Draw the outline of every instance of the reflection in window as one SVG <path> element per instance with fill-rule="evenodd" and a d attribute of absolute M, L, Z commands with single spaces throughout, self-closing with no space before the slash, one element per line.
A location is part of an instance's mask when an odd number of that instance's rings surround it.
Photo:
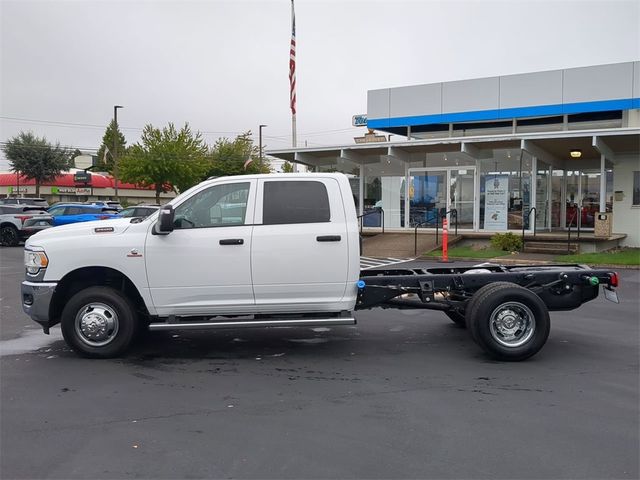
<path fill-rule="evenodd" d="M 175 209 L 175 228 L 180 229 L 240 225 L 244 225 L 250 182 L 232 184 L 216 185 L 198 193 L 184 202 Z"/>

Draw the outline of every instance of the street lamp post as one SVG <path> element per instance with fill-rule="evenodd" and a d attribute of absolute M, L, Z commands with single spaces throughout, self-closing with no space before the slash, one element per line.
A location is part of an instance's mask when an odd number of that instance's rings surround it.
<path fill-rule="evenodd" d="M 267 125 L 262 124 L 260 125 L 259 126 L 259 157 L 262 164 L 263 158 L 262 137 L 262 129 L 265 127 L 267 127 Z"/>
<path fill-rule="evenodd" d="M 114 105 L 114 121 L 113 144 L 113 156 L 114 166 L 113 173 L 114 177 L 115 195 L 117 201 L 119 201 L 118 182 L 118 154 L 117 147 L 118 133 L 117 110 L 125 107 L 118 105 Z"/>

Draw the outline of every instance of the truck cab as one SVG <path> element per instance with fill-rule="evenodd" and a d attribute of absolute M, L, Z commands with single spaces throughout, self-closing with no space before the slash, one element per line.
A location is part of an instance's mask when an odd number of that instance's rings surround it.
<path fill-rule="evenodd" d="M 64 338 L 74 350 L 85 356 L 108 357 L 118 355 L 126 349 L 141 326 L 187 319 L 202 321 L 211 316 L 260 316 L 265 325 L 296 314 L 302 320 L 312 319 L 336 321 L 349 317 L 355 306 L 359 273 L 359 238 L 355 207 L 349 183 L 343 174 L 292 174 L 222 177 L 206 181 L 185 192 L 147 218 L 107 220 L 60 227 L 37 234 L 25 245 L 26 280 L 22 285 L 23 309 L 47 331 L 52 326 L 61 322 Z"/>

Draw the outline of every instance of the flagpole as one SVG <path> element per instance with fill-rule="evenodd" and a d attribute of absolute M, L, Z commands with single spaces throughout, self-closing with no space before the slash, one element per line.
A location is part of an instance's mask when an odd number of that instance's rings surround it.
<path fill-rule="evenodd" d="M 295 148 L 296 148 L 297 144 L 296 133 L 296 115 L 294 114 L 292 114 L 292 147 Z"/>

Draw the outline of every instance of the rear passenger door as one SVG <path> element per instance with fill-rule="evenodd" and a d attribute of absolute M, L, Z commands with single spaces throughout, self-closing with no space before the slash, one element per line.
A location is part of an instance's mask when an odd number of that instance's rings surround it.
<path fill-rule="evenodd" d="M 256 305 L 264 311 L 294 311 L 304 305 L 313 310 L 314 305 L 326 307 L 328 303 L 338 302 L 344 297 L 348 267 L 348 246 L 344 207 L 338 182 L 335 178 L 291 179 L 276 178 L 259 180 L 252 244 L 251 264 Z"/>

